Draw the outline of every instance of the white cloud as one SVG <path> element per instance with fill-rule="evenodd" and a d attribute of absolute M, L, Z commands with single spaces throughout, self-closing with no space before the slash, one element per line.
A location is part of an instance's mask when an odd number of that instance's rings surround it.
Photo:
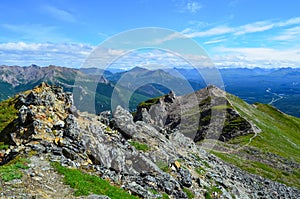
<path fill-rule="evenodd" d="M 187 33 L 184 35 L 190 38 L 201 37 L 207 37 L 211 36 L 227 34 L 233 32 L 234 30 L 233 28 L 226 26 L 219 26 L 212 28 L 208 30 L 203 31 L 199 31 L 190 33 Z"/>
<path fill-rule="evenodd" d="M 215 40 L 210 40 L 203 43 L 204 44 L 206 45 L 220 43 L 225 41 L 228 39 L 213 39 Z"/>
<path fill-rule="evenodd" d="M 196 32 L 189 28 L 184 30 L 180 33 L 174 33 L 153 41 L 150 42 L 156 44 L 161 44 L 167 41 L 174 40 L 182 38 L 186 39 L 187 38 L 207 37 L 219 35 L 227 34 L 232 32 L 233 30 L 232 28 L 225 26 L 220 26 L 204 31 L 200 31 Z"/>
<path fill-rule="evenodd" d="M 158 69 L 178 67 L 191 67 L 191 64 L 198 63 L 194 66 L 201 64 L 202 67 L 205 63 L 207 66 L 211 66 L 211 63 L 208 57 L 204 55 L 191 55 L 187 54 L 183 55 L 178 54 L 167 51 L 155 49 L 139 50 L 131 51 L 128 53 L 125 51 L 108 49 L 102 48 L 94 50 L 93 54 L 87 62 L 84 67 L 92 67 L 90 66 L 97 67 L 103 69 L 107 68 L 107 63 L 112 68 L 119 68 L 128 69 L 132 68 L 136 66 L 142 67 L 150 69 Z M 113 51 L 117 52 L 117 56 L 112 53 Z"/>
<path fill-rule="evenodd" d="M 277 26 L 281 27 L 285 26 L 296 25 L 300 25 L 300 17 L 297 17 L 293 18 L 283 21 L 277 23 Z"/>
<path fill-rule="evenodd" d="M 32 43 L 18 42 L 16 43 L 0 43 L 0 56 L 1 64 L 8 65 L 19 65 L 24 66 L 32 64 L 36 64 L 41 66 L 50 65 L 57 65 L 69 67 L 79 67 L 94 48 L 94 47 L 89 45 L 83 44 L 68 44 L 64 43 L 60 44 L 50 43 Z"/>
<path fill-rule="evenodd" d="M 8 43 L 1 43 L 0 46 L 0 50 L 5 51 L 10 50 L 21 51 L 28 50 L 30 51 L 39 50 L 39 49 L 41 45 L 42 44 L 27 44 L 23 42 L 19 42 L 15 43 L 10 42 Z"/>
<path fill-rule="evenodd" d="M 46 6 L 43 6 L 43 9 L 47 12 L 53 17 L 60 20 L 68 22 L 75 22 L 76 20 L 74 16 L 74 15 L 67 11 L 53 6 L 48 5 L 44 5 Z"/>
<path fill-rule="evenodd" d="M 210 58 L 204 55 L 185 55 L 185 57 L 169 52 L 160 50 L 134 51 L 126 54 L 126 51 L 118 49 L 108 49 L 102 48 L 95 51 L 96 47 L 84 44 L 65 44 L 43 43 L 28 43 L 20 42 L 16 43 L 0 43 L 0 56 L 1 64 L 12 65 L 19 65 L 24 66 L 34 64 L 45 66 L 53 64 L 68 67 L 80 68 L 86 60 L 85 67 L 97 67 L 106 66 L 111 63 L 110 67 L 115 68 L 124 68 L 128 69 L 137 66 L 145 67 L 152 66 L 163 68 L 172 67 L 191 67 L 190 63 L 187 62 L 186 58 L 193 63 L 198 63 L 199 66 L 213 66 Z M 272 68 L 283 67 L 300 67 L 300 50 L 296 49 L 279 50 L 268 48 L 230 48 L 221 47 L 213 49 L 216 55 L 212 57 L 213 63 L 218 67 L 247 67 L 251 68 L 256 67 Z M 92 51 L 94 56 L 89 57 Z M 107 62 L 112 58 L 112 62 Z"/>
<path fill-rule="evenodd" d="M 177 11 L 185 13 L 189 13 L 193 14 L 197 13 L 200 9 L 202 9 L 203 6 L 202 5 L 199 1 L 193 0 L 180 0 L 182 1 L 173 0 L 173 1 L 175 4 L 178 10 Z"/>
<path fill-rule="evenodd" d="M 290 67 L 300 67 L 300 52 L 298 49 L 294 49 L 278 50 L 270 48 L 230 48 L 220 47 L 215 49 L 215 52 L 219 52 L 220 55 L 214 56 L 213 60 L 217 66 L 224 67 L 261 67 L 267 68 Z"/>
<path fill-rule="evenodd" d="M 279 35 L 272 38 L 270 39 L 273 40 L 284 41 L 288 41 L 293 40 L 299 38 L 300 34 L 300 26 L 295 26 L 297 27 L 290 28 L 285 30 Z"/>
<path fill-rule="evenodd" d="M 197 28 L 195 29 L 191 27 L 184 29 L 181 33 L 188 37 L 192 38 L 207 37 L 220 35 L 231 34 L 238 36 L 253 33 L 268 31 L 278 27 L 285 27 L 300 24 L 300 17 L 295 17 L 297 18 L 291 18 L 287 20 L 275 21 L 271 21 L 267 20 L 263 21 L 259 21 L 239 26 L 233 27 L 224 25 L 213 27 L 209 29 L 204 30 L 200 30 Z"/>
<path fill-rule="evenodd" d="M 274 28 L 275 25 L 269 22 L 265 21 L 260 21 L 262 22 L 257 22 L 248 24 L 235 28 L 234 35 L 242 35 L 252 33 L 261 32 L 269 30 L 273 28 Z"/>
<path fill-rule="evenodd" d="M 189 12 L 193 13 L 197 13 L 202 7 L 203 6 L 199 3 L 194 1 L 195 2 L 188 2 L 186 5 L 186 10 Z"/>

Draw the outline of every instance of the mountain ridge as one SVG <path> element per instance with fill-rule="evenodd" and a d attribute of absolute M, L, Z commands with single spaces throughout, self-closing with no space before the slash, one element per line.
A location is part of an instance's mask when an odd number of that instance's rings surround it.
<path fill-rule="evenodd" d="M 176 97 L 172 92 L 159 99 L 149 107 L 148 105 L 145 111 L 143 104 L 138 107 L 135 119 L 135 121 L 140 120 L 144 121 L 151 120 L 150 123 L 160 125 L 162 117 L 165 121 L 161 126 L 169 126 L 170 130 L 179 129 L 184 134 L 189 135 L 195 142 L 200 141 L 209 136 L 214 137 L 212 131 L 223 132 L 219 135 L 215 135 L 215 138 L 222 141 L 226 141 L 242 135 L 253 134 L 259 132 L 259 128 L 249 122 L 239 115 L 238 111 L 234 109 L 230 102 L 226 97 L 226 93 L 222 90 L 214 86 L 208 86 L 208 87 L 187 95 Z M 222 117 L 226 119 L 222 120 Z M 196 134 L 192 132 L 192 131 L 196 132 Z"/>
<path fill-rule="evenodd" d="M 225 92 L 213 86 L 209 87 L 196 92 L 197 97 L 182 96 L 183 100 L 178 97 L 171 97 L 167 95 L 163 97 L 141 103 L 135 116 L 135 121 L 140 120 L 156 126 L 161 127 L 160 121 L 164 117 L 165 125 L 171 129 L 178 129 L 184 134 L 197 142 L 202 146 L 214 146 L 213 148 L 209 147 L 208 150 L 212 149 L 213 153 L 225 160 L 242 168 L 253 173 L 264 173 L 264 175 L 299 187 L 299 184 L 294 177 L 299 176 L 300 172 L 300 160 L 297 153 L 300 143 L 299 137 L 300 133 L 300 120 L 284 113 L 271 106 L 257 103 L 253 105 L 247 103 L 235 96 Z M 261 171 L 256 168 L 260 166 L 266 168 Z M 167 97 L 172 99 L 165 102 Z M 224 117 L 223 121 L 217 118 Z M 216 140 L 218 141 L 210 141 L 210 139 Z M 214 115 L 211 111 L 215 111 Z"/>
<path fill-rule="evenodd" d="M 300 107 L 298 102 L 300 97 L 299 82 L 300 77 L 299 69 L 288 68 L 278 69 L 266 69 L 258 68 L 250 69 L 238 68 L 230 69 L 227 68 L 223 69 L 218 69 L 223 79 L 226 91 L 234 94 L 251 104 L 258 102 L 266 104 L 271 104 L 284 112 L 300 118 Z M 0 88 L 2 91 L 0 94 L 0 100 L 3 100 L 18 93 L 32 88 L 40 83 L 44 80 L 50 83 L 63 85 L 67 91 L 72 91 L 76 77 L 77 76 L 78 84 L 88 90 L 87 86 L 90 80 L 98 81 L 99 73 L 103 73 L 105 78 L 99 81 L 104 83 L 103 87 L 107 85 L 112 88 L 102 88 L 106 91 L 103 93 L 96 93 L 96 98 L 100 101 L 96 105 L 96 109 L 98 113 L 111 108 L 108 102 L 100 99 L 108 98 L 107 89 L 111 91 L 121 77 L 125 74 L 129 75 L 130 71 L 117 72 L 112 73 L 107 70 L 103 71 L 96 68 L 84 68 L 80 69 L 64 68 L 65 72 L 60 74 L 57 79 L 53 74 L 47 79 L 41 79 L 42 75 L 38 75 L 38 71 L 46 70 L 47 68 L 35 66 L 31 68 L 40 68 L 35 73 L 37 78 L 30 82 L 15 87 L 12 85 L 17 85 L 19 80 L 9 83 L 2 79 L 16 79 L 16 77 L 23 77 L 22 73 L 11 74 L 9 71 L 11 66 L 2 66 L 0 68 Z M 165 73 L 161 78 L 177 81 L 189 83 L 191 88 L 195 91 L 205 87 L 206 85 L 198 70 L 179 68 L 174 69 L 164 69 Z M 131 107 L 131 111 L 135 108 L 137 104 L 149 98 L 157 97 L 163 94 L 167 94 L 171 88 L 167 88 L 156 84 L 145 85 L 141 88 L 137 90 L 137 93 L 143 96 L 137 96 L 135 101 Z M 138 75 L 149 75 L 154 78 L 160 78 L 159 76 L 154 74 L 155 70 L 142 69 L 141 72 L 131 72 L 131 74 Z M 24 67 L 12 66 L 14 68 L 27 69 L 31 67 Z M 209 69 L 202 68 L 206 73 L 209 73 Z M 121 89 L 126 89 L 127 85 L 123 85 Z M 53 66 L 59 70 L 60 67 Z M 105 104 L 104 108 L 100 104 Z M 6 68 L 5 73 L 2 69 Z M 100 86 L 97 87 L 101 90 Z"/>
<path fill-rule="evenodd" d="M 42 163 L 46 160 L 58 162 L 63 166 L 80 169 L 85 172 L 90 172 L 102 178 L 106 178 L 112 183 L 120 186 L 132 194 L 141 198 L 159 198 L 167 195 L 172 198 L 184 198 L 221 197 L 231 198 L 235 197 L 248 198 L 265 197 L 269 198 L 278 197 L 292 198 L 299 195 L 299 190 L 244 171 L 221 160 L 205 151 L 190 139 L 175 129 L 171 130 L 166 135 L 164 131 L 159 131 L 156 126 L 142 121 L 133 122 L 133 116 L 119 105 L 112 115 L 108 112 L 103 113 L 98 116 L 78 111 L 73 105 L 71 93 L 64 93 L 61 87 L 48 85 L 44 83 L 33 89 L 5 102 L 16 109 L 5 127 L 10 126 L 10 131 L 5 131 L 14 144 L 1 150 L 2 161 L 8 161 L 18 155 L 35 162 L 34 165 L 29 164 L 29 171 L 41 172 L 34 166 Z M 3 186 L 5 196 L 18 195 L 21 188 L 11 188 L 9 182 Z M 43 177 L 37 178 L 33 175 L 28 177 L 24 175 L 21 179 L 22 183 L 26 183 L 25 178 L 34 178 L 45 184 L 50 183 Z M 38 193 L 29 193 L 24 195 L 44 198 Z M 34 181 L 30 180 L 27 182 L 33 182 L 33 186 L 40 186 Z M 172 100 L 175 96 L 171 95 L 166 100 Z M 46 189 L 39 189 L 41 194 Z M 6 145 L 8 140 L 2 140 Z M 3 133 L 3 126 L 0 132 Z"/>

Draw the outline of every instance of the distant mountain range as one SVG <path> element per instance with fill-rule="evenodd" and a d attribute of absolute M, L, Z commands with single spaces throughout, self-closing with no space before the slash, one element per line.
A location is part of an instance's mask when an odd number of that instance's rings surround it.
<path fill-rule="evenodd" d="M 18 93 L 24 91 L 29 90 L 43 82 L 62 86 L 65 90 L 70 92 L 75 91 L 81 97 L 88 99 L 95 97 L 95 101 L 91 104 L 82 100 L 75 100 L 75 104 L 80 110 L 87 111 L 92 111 L 94 110 L 98 113 L 105 110 L 109 110 L 111 105 L 110 99 L 114 88 L 114 84 L 103 76 L 105 75 L 109 77 L 113 74 L 108 71 L 101 71 L 95 68 L 83 69 L 79 70 L 75 69 L 55 66 L 41 67 L 34 65 L 28 67 L 12 66 L 0 66 L 0 100 L 3 100 L 13 96 Z M 145 96 L 137 93 L 132 96 L 132 100 L 136 106 L 140 102 L 149 98 L 149 96 Z M 122 88 L 123 91 L 129 93 L 126 88 Z"/>
<path fill-rule="evenodd" d="M 120 93 L 127 95 L 134 93 L 130 100 L 130 110 L 135 112 L 135 107 L 141 102 L 147 99 L 163 95 L 174 89 L 170 88 L 173 85 L 177 90 L 176 95 L 182 95 L 191 93 L 186 84 L 195 91 L 207 86 L 200 73 L 195 69 L 178 68 L 159 70 L 148 70 L 140 67 L 136 67 L 128 71 L 112 70 L 103 71 L 96 68 L 92 68 L 74 69 L 55 66 L 41 67 L 34 65 L 28 67 L 12 66 L 0 66 L 0 100 L 3 100 L 14 95 L 19 92 L 31 89 L 42 82 L 46 82 L 50 84 L 55 84 L 63 86 L 66 91 L 72 91 L 74 88 L 81 91 L 83 96 L 90 96 L 95 95 L 95 108 L 97 113 L 111 108 L 111 97 L 115 87 L 119 94 Z M 236 68 L 232 69 L 220 69 L 219 71 L 223 79 L 225 90 L 238 96 L 250 104 L 257 102 L 268 104 L 272 104 L 280 110 L 288 114 L 300 117 L 300 69 L 287 68 L 277 69 L 268 69 L 256 68 L 252 69 L 244 68 Z M 90 103 L 85 105 L 84 101 L 76 103 L 79 109 L 89 111 L 94 108 Z M 97 84 L 96 93 L 90 86 Z M 202 69 L 206 74 L 210 73 L 210 69 Z M 146 79 L 151 80 L 148 84 L 143 84 Z M 132 83 L 133 78 L 136 82 Z M 143 85 L 137 88 L 137 85 Z M 119 100 L 122 102 L 122 96 Z M 171 85 L 170 87 L 165 85 Z"/>
<path fill-rule="evenodd" d="M 258 102 L 272 105 L 284 112 L 295 116 L 300 117 L 300 69 L 289 68 L 271 69 L 256 68 L 252 69 L 244 68 L 234 68 L 220 69 L 219 71 L 223 79 L 225 88 L 226 91 L 238 96 L 247 102 L 251 104 Z M 176 68 L 172 70 L 178 72 L 190 81 L 203 84 L 203 80 L 199 72 L 194 69 L 188 69 Z"/>

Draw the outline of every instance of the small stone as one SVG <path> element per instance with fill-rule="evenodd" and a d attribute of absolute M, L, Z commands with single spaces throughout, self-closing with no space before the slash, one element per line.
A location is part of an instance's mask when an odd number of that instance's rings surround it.
<path fill-rule="evenodd" d="M 192 185 L 192 177 L 190 172 L 186 169 L 181 169 L 180 168 L 179 173 L 181 177 L 180 183 L 184 186 L 187 187 L 191 187 Z"/>
<path fill-rule="evenodd" d="M 60 120 L 58 121 L 54 124 L 54 126 L 56 129 L 60 129 L 64 127 L 65 126 L 65 122 Z"/>
<path fill-rule="evenodd" d="M 36 181 L 41 181 L 42 179 L 42 178 L 38 176 L 35 176 L 31 178 Z"/>
<path fill-rule="evenodd" d="M 126 160 L 126 164 L 128 165 L 132 165 L 132 161 L 130 160 Z"/>
<path fill-rule="evenodd" d="M 57 145 L 58 145 L 59 139 L 59 137 L 57 137 L 54 139 L 54 143 Z"/>
<path fill-rule="evenodd" d="M 110 197 L 104 195 L 100 195 L 92 194 L 94 195 L 90 195 L 86 198 L 91 199 L 110 199 Z"/>

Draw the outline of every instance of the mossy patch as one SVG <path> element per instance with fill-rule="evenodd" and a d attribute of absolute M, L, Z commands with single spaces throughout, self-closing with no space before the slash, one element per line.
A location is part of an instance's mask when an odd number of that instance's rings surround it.
<path fill-rule="evenodd" d="M 136 141 L 129 141 L 130 145 L 134 146 L 137 150 L 142 150 L 140 151 L 146 152 L 146 151 L 150 150 L 150 148 L 147 144 L 138 142 Z"/>
<path fill-rule="evenodd" d="M 0 178 L 4 181 L 6 182 L 9 181 L 22 178 L 23 174 L 23 169 L 27 169 L 29 168 L 28 165 L 30 162 L 29 160 L 21 157 L 16 157 L 14 160 L 5 165 L 1 166 L 0 167 Z"/>
<path fill-rule="evenodd" d="M 184 188 L 182 189 L 184 193 L 185 191 L 186 195 L 187 193 L 188 199 L 193 199 L 195 196 L 193 192 L 189 189 L 188 188 Z"/>

